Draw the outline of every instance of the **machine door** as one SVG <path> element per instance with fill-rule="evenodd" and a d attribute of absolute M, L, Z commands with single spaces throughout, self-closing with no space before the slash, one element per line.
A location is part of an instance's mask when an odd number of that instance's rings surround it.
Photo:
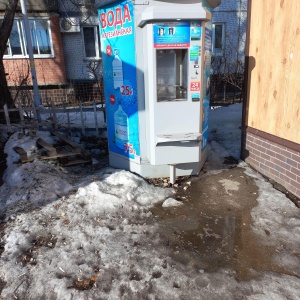
<path fill-rule="evenodd" d="M 148 24 L 147 41 L 147 54 L 148 73 L 146 77 L 146 103 L 148 115 L 148 128 L 150 144 L 149 149 L 151 156 L 150 160 L 151 164 L 173 164 L 194 162 L 199 161 L 201 145 L 201 100 L 201 80 L 202 76 L 201 72 L 202 42 L 202 21 L 192 21 L 190 22 L 168 22 L 153 24 Z"/>

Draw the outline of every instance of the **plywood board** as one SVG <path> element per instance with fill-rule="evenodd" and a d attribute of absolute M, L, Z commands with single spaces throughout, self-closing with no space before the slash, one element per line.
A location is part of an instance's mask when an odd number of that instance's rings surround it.
<path fill-rule="evenodd" d="M 252 0 L 251 15 L 251 19 L 249 31 L 249 48 L 246 54 L 249 58 L 250 63 L 249 67 L 248 96 L 248 107 L 246 125 L 288 140 L 296 143 L 300 143 L 300 38 L 300 0 Z"/>

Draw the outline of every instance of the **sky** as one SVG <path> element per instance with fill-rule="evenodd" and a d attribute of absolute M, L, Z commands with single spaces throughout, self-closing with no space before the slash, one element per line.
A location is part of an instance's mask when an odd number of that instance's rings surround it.
<path fill-rule="evenodd" d="M 2 221 L 5 225 L 1 243 L 5 247 L 0 259 L 0 279 L 6 283 L 1 293 L 0 299 L 77 299 L 175 299 L 249 299 L 253 300 L 274 299 L 300 299 L 300 270 L 299 263 L 300 217 L 299 210 L 285 195 L 274 189 L 268 181 L 241 161 L 237 164 L 245 174 L 254 180 L 258 190 L 257 205 L 251 209 L 251 227 L 254 233 L 262 237 L 266 235 L 266 228 L 275 233 L 266 241 L 266 245 L 280 250 L 274 259 L 291 270 L 289 274 L 264 272 L 257 278 L 246 281 L 237 280 L 231 268 L 222 268 L 215 272 L 207 272 L 199 266 L 177 262 L 170 254 L 170 249 L 159 233 L 159 226 L 152 212 L 153 206 L 160 206 L 164 209 L 188 204 L 177 201 L 174 188 L 165 188 L 152 185 L 142 178 L 130 172 L 109 167 L 96 168 L 97 160 L 93 160 L 94 166 L 63 168 L 53 162 L 36 160 L 32 163 L 18 164 L 19 156 L 12 150 L 15 145 L 21 146 L 30 154 L 38 152 L 36 145 L 37 138 L 41 137 L 49 143 L 53 143 L 53 138 L 47 132 L 37 132 L 33 135 L 29 130 L 21 134 L 17 132 L 11 136 L 5 146 L 8 167 L 3 178 L 4 183 L 0 188 L 0 210 L 2 214 Z M 222 162 L 226 156 L 239 157 L 240 145 L 241 103 L 225 107 L 216 107 L 211 110 L 209 156 L 205 166 L 206 170 L 205 176 L 226 172 L 225 167 Z"/>

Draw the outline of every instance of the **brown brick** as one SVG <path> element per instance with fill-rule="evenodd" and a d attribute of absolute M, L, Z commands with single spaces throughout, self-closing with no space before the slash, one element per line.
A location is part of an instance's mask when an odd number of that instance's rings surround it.
<path fill-rule="evenodd" d="M 285 187 L 287 187 L 285 188 L 291 192 L 291 193 L 296 194 L 297 192 L 297 188 L 293 185 L 290 183 L 286 183 Z"/>
<path fill-rule="evenodd" d="M 284 156 L 288 158 L 292 158 L 292 152 L 291 152 L 285 149 L 288 149 L 287 148 L 283 149 L 281 149 L 280 153 Z"/>
<path fill-rule="evenodd" d="M 293 180 L 297 181 L 297 175 L 294 174 L 287 170 L 286 170 L 285 174 L 290 178 Z"/>
<path fill-rule="evenodd" d="M 255 145 L 261 146 L 262 145 L 262 141 L 260 139 L 256 138 L 255 138 L 253 142 Z"/>
<path fill-rule="evenodd" d="M 291 180 L 291 183 L 295 188 L 300 189 L 300 182 L 299 181 Z"/>
<path fill-rule="evenodd" d="M 246 141 L 246 145 L 248 145 L 252 147 L 254 147 L 255 146 L 253 142 L 247 139 Z"/>
<path fill-rule="evenodd" d="M 263 145 L 261 146 L 267 149 L 270 149 L 271 145 L 270 143 L 266 141 L 262 141 L 261 145 Z"/>
<path fill-rule="evenodd" d="M 286 159 L 286 157 L 285 156 L 278 153 L 277 154 L 276 152 L 275 157 L 281 161 L 285 161 Z"/>
<path fill-rule="evenodd" d="M 280 152 L 280 148 L 276 145 L 276 146 L 273 144 L 270 145 L 270 150 L 274 151 L 275 153 L 279 153 Z"/>
<path fill-rule="evenodd" d="M 251 147 L 253 150 L 255 147 L 255 146 L 251 141 L 247 140 L 246 141 L 246 147 Z"/>
<path fill-rule="evenodd" d="M 298 168 L 298 163 L 296 161 L 289 158 L 286 158 L 285 161 L 287 164 L 291 166 L 291 167 Z"/>
<path fill-rule="evenodd" d="M 274 163 L 274 164 L 278 164 L 279 160 L 274 156 L 270 156 L 270 161 Z"/>
<path fill-rule="evenodd" d="M 298 168 L 291 167 L 291 170 L 290 171 L 294 174 L 300 177 L 300 169 Z"/>
<path fill-rule="evenodd" d="M 268 172 L 270 171 L 270 168 L 267 166 L 266 166 L 264 162 L 260 162 L 262 163 L 259 163 L 259 167 L 265 171 Z"/>
<path fill-rule="evenodd" d="M 268 177 L 269 172 L 263 168 L 259 167 L 258 168 L 257 170 L 262 174 L 263 174 L 263 175 Z"/>
<path fill-rule="evenodd" d="M 271 150 L 267 149 L 266 150 L 266 154 L 267 154 L 273 157 L 274 155 L 275 157 L 275 152 Z"/>
<path fill-rule="evenodd" d="M 280 166 L 277 164 L 275 164 L 275 171 L 276 169 L 279 173 L 284 174 L 285 174 L 285 170 Z"/>
<path fill-rule="evenodd" d="M 291 181 L 291 179 L 289 177 L 282 173 L 280 173 L 279 178 L 282 179 L 284 183 L 290 183 Z"/>
<path fill-rule="evenodd" d="M 251 166 L 255 166 L 256 168 L 260 165 L 259 164 L 256 160 L 251 157 L 249 157 L 245 159 L 246 163 L 250 164 Z"/>
<path fill-rule="evenodd" d="M 255 149 L 253 149 L 249 152 L 252 154 L 258 157 L 260 157 L 261 153 Z"/>
<path fill-rule="evenodd" d="M 272 178 L 280 178 L 280 173 L 274 169 L 272 168 L 270 168 L 270 173 Z"/>
<path fill-rule="evenodd" d="M 300 164 L 300 153 L 298 154 L 292 154 L 292 155 L 291 159 L 295 161 L 299 164 Z"/>
<path fill-rule="evenodd" d="M 288 171 L 290 171 L 291 167 L 291 166 L 282 161 L 278 161 L 278 165 L 282 167 L 284 169 Z"/>
<path fill-rule="evenodd" d="M 284 150 L 291 152 L 293 156 L 294 155 L 299 155 L 300 157 L 300 151 L 297 151 L 293 149 L 287 148 Z"/>
<path fill-rule="evenodd" d="M 257 150 L 263 153 L 265 153 L 267 149 L 264 147 L 257 145 L 256 148 Z"/>
<path fill-rule="evenodd" d="M 255 145 L 254 140 L 254 138 L 250 139 L 247 135 L 246 140 L 246 142 L 248 142 L 254 145 Z"/>
<path fill-rule="evenodd" d="M 274 169 L 275 171 L 275 164 L 271 161 L 265 161 L 265 164 L 269 167 Z"/>
<path fill-rule="evenodd" d="M 271 157 L 269 155 L 262 153 L 261 152 L 260 156 L 267 161 L 270 161 Z"/>

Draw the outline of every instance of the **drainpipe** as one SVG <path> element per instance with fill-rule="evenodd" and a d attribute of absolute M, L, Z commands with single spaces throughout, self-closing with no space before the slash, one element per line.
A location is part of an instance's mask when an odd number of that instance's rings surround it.
<path fill-rule="evenodd" d="M 34 59 L 32 44 L 32 40 L 31 40 L 29 24 L 26 5 L 25 0 L 20 0 L 21 8 L 23 16 L 23 20 L 25 33 L 27 42 L 27 46 L 30 64 L 31 73 L 34 92 L 34 104 L 36 108 L 37 108 L 42 105 L 37 82 L 37 78 L 36 73 Z M 37 109 L 37 117 L 39 124 L 41 120 L 40 116 L 40 113 Z"/>

